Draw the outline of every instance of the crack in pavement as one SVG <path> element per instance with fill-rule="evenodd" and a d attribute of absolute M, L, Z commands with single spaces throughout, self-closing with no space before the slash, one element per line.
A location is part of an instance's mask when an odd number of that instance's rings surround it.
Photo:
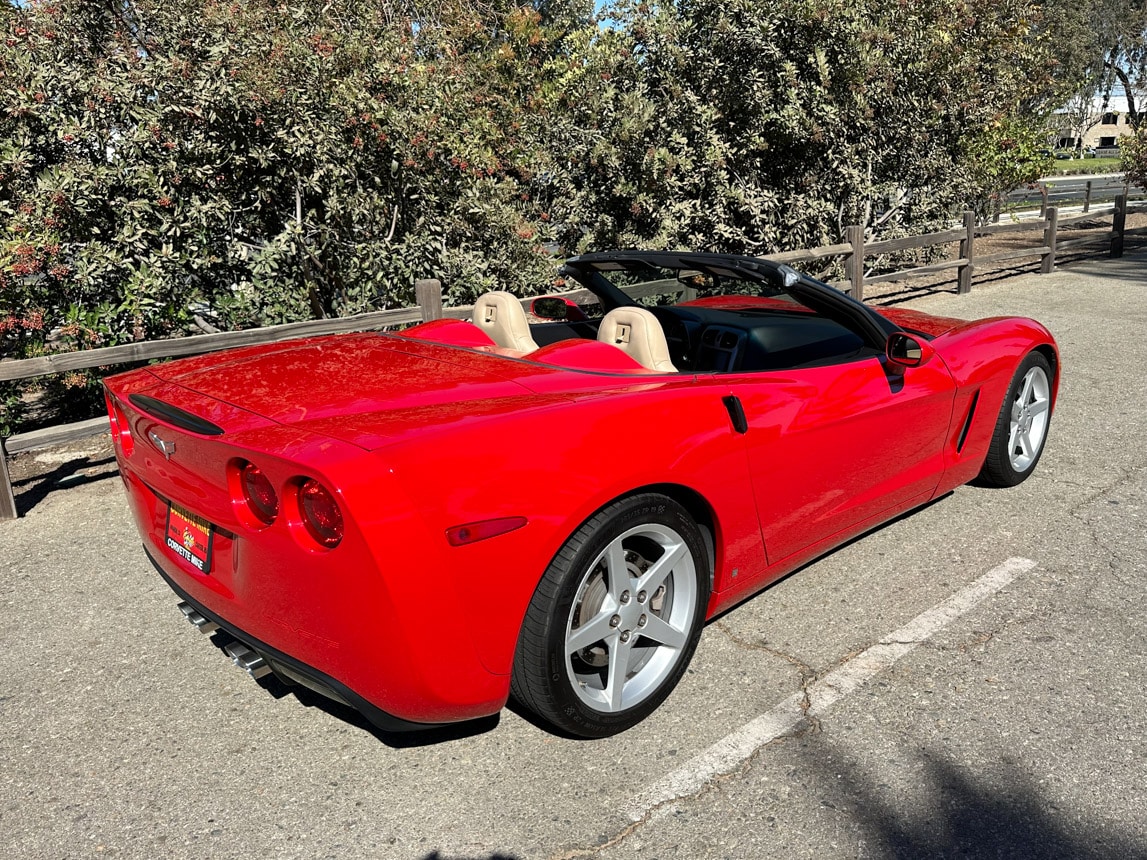
<path fill-rule="evenodd" d="M 900 659 L 1037 564 L 1030 559 L 1012 558 L 990 570 L 974 582 L 919 615 L 872 646 L 846 656 L 835 669 L 809 683 L 766 712 L 722 738 L 659 781 L 632 797 L 624 809 L 632 820 L 613 837 L 596 846 L 573 849 L 553 856 L 551 860 L 570 860 L 592 856 L 621 843 L 679 802 L 696 800 L 721 783 L 749 769 L 767 746 L 819 729 L 818 715 L 895 665 Z"/>
<path fill-rule="evenodd" d="M 751 641 L 730 629 L 724 619 L 713 623 L 713 627 L 720 631 L 733 643 L 748 650 L 758 651 L 772 655 L 787 662 L 798 670 L 803 678 L 808 677 L 815 678 L 817 673 L 806 663 L 794 656 L 770 647 L 763 641 Z"/>
<path fill-rule="evenodd" d="M 824 673 L 819 673 L 806 663 L 794 656 L 770 647 L 762 641 L 751 641 L 730 629 L 723 619 L 712 625 L 736 645 L 747 650 L 762 652 L 783 660 L 797 669 L 801 677 L 799 689 L 803 696 L 800 706 L 810 724 L 809 732 L 815 733 L 821 730 L 820 719 L 809 713 L 812 706 L 810 688 L 821 676 L 837 668 L 865 649 L 860 649 L 847 653 Z"/>

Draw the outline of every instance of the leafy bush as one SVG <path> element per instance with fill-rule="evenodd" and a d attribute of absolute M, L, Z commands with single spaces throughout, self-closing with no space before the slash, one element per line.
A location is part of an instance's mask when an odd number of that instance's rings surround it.
<path fill-rule="evenodd" d="M 225 329 L 409 305 L 415 278 L 439 277 L 456 304 L 494 287 L 525 294 L 549 288 L 554 265 L 546 252 L 637 245 L 760 253 L 839 242 L 847 224 L 862 223 L 874 239 L 925 231 L 1032 170 L 1029 118 L 1053 89 L 1051 0 L 691 0 L 662 4 L 619 0 L 594 24 L 590 0 L 413 2 L 156 0 L 36 0 L 0 4 L 0 75 L 6 108 L 0 112 L 0 351 L 15 358 L 178 335 L 202 312 Z M 0 425 L 14 426 L 26 406 L 27 386 L 0 385 Z M 76 404 L 91 398 L 93 375 L 72 374 L 49 385 Z"/>
<path fill-rule="evenodd" d="M 1121 166 L 1129 182 L 1142 188 L 1147 188 L 1147 126 L 1141 126 L 1134 134 L 1123 137 L 1119 140 L 1120 146 Z"/>

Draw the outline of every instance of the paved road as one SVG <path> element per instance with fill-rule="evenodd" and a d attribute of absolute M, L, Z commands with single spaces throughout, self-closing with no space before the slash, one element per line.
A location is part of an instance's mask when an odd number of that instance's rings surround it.
<path fill-rule="evenodd" d="M 1147 409 L 1147 254 L 977 287 L 972 296 L 936 295 L 912 300 L 912 307 L 957 316 L 1027 313 L 1047 322 L 1060 339 L 1067 370 L 1047 452 L 1034 478 L 1010 491 L 964 488 L 822 559 L 709 625 L 684 684 L 650 720 L 618 738 L 585 743 L 555 737 L 510 711 L 484 724 L 424 737 L 379 737 L 344 711 L 254 684 L 179 616 L 173 598 L 140 555 L 115 476 L 47 494 L 19 522 L 0 524 L 0 844 L 6 857 L 574 858 L 1147 857 L 1147 716 L 1143 713 L 1147 650 L 1142 608 L 1147 576 Z"/>
<path fill-rule="evenodd" d="M 1067 203 L 1082 203 L 1085 197 L 1087 184 L 1091 184 L 1091 200 L 1093 204 L 1111 203 L 1117 195 L 1124 193 L 1126 187 L 1123 173 L 1108 173 L 1106 174 L 1055 176 L 1042 178 L 1037 182 L 1048 187 L 1048 205 L 1062 206 Z M 1028 202 L 1040 203 L 1042 194 L 1038 189 L 1022 187 L 1013 190 L 1005 197 L 1009 204 Z M 1132 187 L 1131 192 L 1133 196 L 1140 193 L 1140 189 Z"/>

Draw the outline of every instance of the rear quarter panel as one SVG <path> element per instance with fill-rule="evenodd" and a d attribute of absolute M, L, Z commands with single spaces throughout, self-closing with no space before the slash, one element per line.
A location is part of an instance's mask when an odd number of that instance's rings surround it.
<path fill-rule="evenodd" d="M 421 573 L 426 588 L 449 584 L 455 591 L 483 663 L 489 672 L 509 674 L 520 624 L 539 579 L 566 539 L 593 513 L 615 499 L 643 487 L 671 484 L 689 488 L 705 500 L 714 520 L 717 589 L 738 566 L 747 575 L 765 570 L 765 558 L 741 440 L 732 430 L 718 387 L 690 379 L 632 383 L 539 410 L 493 418 L 468 428 L 433 428 L 412 440 L 379 449 L 399 489 L 426 528 L 426 538 L 416 544 L 400 539 L 405 563 Z M 517 531 L 462 547 L 450 547 L 445 540 L 446 528 L 493 518 L 525 515 L 529 523 Z M 381 519 L 376 551 L 389 554 L 396 538 Z"/>

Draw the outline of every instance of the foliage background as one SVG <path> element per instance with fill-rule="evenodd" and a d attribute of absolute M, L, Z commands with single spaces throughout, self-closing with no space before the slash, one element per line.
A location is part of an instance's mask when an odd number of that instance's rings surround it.
<path fill-rule="evenodd" d="M 1097 61 L 1098 43 L 1065 56 L 1060 41 L 1081 24 L 1080 4 L 1057 0 L 689 0 L 661 3 L 620 0 L 595 19 L 592 0 L 548 0 L 524 5 L 504 0 L 249 0 L 37 0 L 0 5 L 0 351 L 13 358 L 177 335 L 200 321 L 223 329 L 409 305 L 416 277 L 438 277 L 456 304 L 494 287 L 522 294 L 547 290 L 554 276 L 553 255 L 618 245 L 762 253 L 840 241 L 845 225 L 859 223 L 881 238 L 928 230 L 969 204 L 986 215 L 999 195 L 1046 167 L 1039 149 L 1044 120 Z M 95 375 L 74 373 L 40 382 L 57 408 L 82 412 L 99 401 Z M 11 432 L 26 416 L 28 385 L 0 386 L 0 432 Z"/>

